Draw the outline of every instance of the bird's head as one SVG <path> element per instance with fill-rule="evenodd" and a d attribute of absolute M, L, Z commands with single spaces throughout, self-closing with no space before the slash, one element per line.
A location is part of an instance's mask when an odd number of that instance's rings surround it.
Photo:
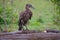
<path fill-rule="evenodd" d="M 36 9 L 30 4 L 26 4 L 26 7 L 29 8 Z"/>

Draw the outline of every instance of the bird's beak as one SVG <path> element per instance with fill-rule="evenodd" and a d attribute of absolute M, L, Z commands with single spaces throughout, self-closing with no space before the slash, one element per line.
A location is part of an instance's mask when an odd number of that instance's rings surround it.
<path fill-rule="evenodd" d="M 33 6 L 30 8 L 35 9 Z"/>

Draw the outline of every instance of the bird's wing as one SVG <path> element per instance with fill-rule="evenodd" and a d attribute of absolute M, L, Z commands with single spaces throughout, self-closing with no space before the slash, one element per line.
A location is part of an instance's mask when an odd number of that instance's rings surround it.
<path fill-rule="evenodd" d="M 19 17 L 19 19 L 23 17 L 24 16 L 24 12 L 20 12 Z"/>
<path fill-rule="evenodd" d="M 33 15 L 31 11 L 30 14 L 29 20 L 30 18 L 31 20 L 32 15 Z"/>

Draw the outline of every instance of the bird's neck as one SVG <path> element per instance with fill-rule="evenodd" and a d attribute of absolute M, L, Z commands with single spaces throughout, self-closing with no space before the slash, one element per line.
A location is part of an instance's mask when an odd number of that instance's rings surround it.
<path fill-rule="evenodd" d="M 28 11 L 31 10 L 27 7 L 25 8 L 27 12 Z"/>

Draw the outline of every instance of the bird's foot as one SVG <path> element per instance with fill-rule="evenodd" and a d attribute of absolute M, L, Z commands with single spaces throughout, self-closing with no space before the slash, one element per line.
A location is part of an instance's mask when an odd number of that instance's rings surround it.
<path fill-rule="evenodd" d="M 29 31 L 29 29 L 25 29 L 28 31 Z"/>

